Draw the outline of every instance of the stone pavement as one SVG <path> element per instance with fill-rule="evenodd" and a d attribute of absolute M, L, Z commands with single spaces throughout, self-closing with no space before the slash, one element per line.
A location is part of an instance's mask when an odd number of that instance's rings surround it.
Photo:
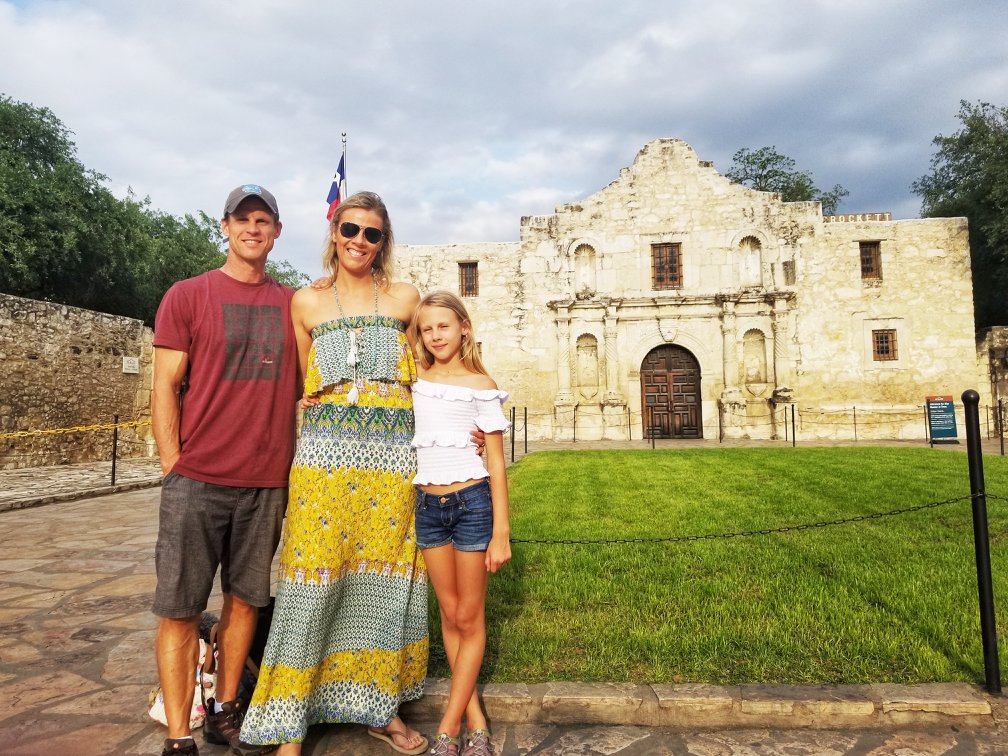
<path fill-rule="evenodd" d="M 0 512 L 0 754 L 15 756 L 34 754 L 159 754 L 164 729 L 146 716 L 147 696 L 157 677 L 152 652 L 155 619 L 148 610 L 154 586 L 153 549 L 156 536 L 158 489 L 148 487 L 159 483 L 156 465 L 150 461 L 119 469 L 130 490 L 94 497 L 108 487 L 108 465 L 78 466 L 0 473 L 0 493 L 11 506 Z M 882 685 L 826 687 L 663 685 L 554 683 L 487 685 L 482 694 L 495 731 L 497 755 L 565 754 L 871 754 L 875 756 L 957 753 L 1008 754 L 1008 713 L 1002 699 L 969 684 L 909 686 Z M 392 751 L 356 726 L 313 727 L 304 754 L 388 754 Z M 402 709 L 409 722 L 431 735 L 446 692 L 445 680 L 430 680 L 425 698 Z M 204 745 L 197 729 L 202 754 L 221 756 L 226 748 Z M 212 597 L 210 610 L 219 611 L 220 595 Z"/>

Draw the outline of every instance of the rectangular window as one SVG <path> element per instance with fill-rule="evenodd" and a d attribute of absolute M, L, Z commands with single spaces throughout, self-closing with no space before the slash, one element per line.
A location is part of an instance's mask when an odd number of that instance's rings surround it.
<path fill-rule="evenodd" d="M 682 274 L 681 243 L 676 243 L 652 244 L 652 261 L 653 289 L 674 289 L 682 287 Z"/>
<path fill-rule="evenodd" d="M 478 296 L 478 277 L 477 262 L 459 262 L 459 287 L 460 295 L 464 297 L 474 297 Z"/>
<path fill-rule="evenodd" d="M 860 241 L 861 278 L 864 280 L 882 280 L 880 249 L 880 242 L 876 241 Z"/>
<path fill-rule="evenodd" d="M 872 342 L 873 360 L 878 361 L 893 361 L 898 359 L 897 344 L 897 337 L 895 329 L 880 329 L 872 331 Z"/>

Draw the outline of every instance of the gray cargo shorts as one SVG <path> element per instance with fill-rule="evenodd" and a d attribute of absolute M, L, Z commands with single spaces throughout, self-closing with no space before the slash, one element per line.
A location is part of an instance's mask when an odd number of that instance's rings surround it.
<path fill-rule="evenodd" d="M 269 602 L 271 590 L 271 564 L 280 539 L 287 498 L 287 488 L 233 487 L 206 483 L 170 471 L 162 483 L 158 536 L 155 555 L 157 582 L 152 610 L 158 617 L 181 618 L 197 616 L 206 609 L 218 566 L 221 570 L 221 590 L 253 606 L 265 606 Z"/>

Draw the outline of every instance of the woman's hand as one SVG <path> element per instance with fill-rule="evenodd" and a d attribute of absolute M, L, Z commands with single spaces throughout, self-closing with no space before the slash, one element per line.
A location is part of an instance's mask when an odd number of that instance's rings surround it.
<path fill-rule="evenodd" d="M 487 550 L 485 560 L 486 568 L 488 572 L 495 573 L 501 567 L 511 559 L 511 549 L 509 536 L 495 534 L 492 538 Z"/>
<path fill-rule="evenodd" d="M 485 449 L 485 433 L 476 427 L 470 434 L 470 440 L 476 445 L 476 452 L 478 456 L 482 457 Z"/>

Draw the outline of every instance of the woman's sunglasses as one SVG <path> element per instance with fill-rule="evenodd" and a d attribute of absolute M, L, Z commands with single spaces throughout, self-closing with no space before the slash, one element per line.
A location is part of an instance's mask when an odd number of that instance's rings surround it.
<path fill-rule="evenodd" d="M 362 227 L 356 223 L 348 222 L 344 222 L 339 225 L 339 231 L 342 236 L 347 239 L 354 239 L 363 229 L 364 237 L 368 243 L 375 244 L 380 243 L 384 235 L 381 229 L 374 227 Z"/>

